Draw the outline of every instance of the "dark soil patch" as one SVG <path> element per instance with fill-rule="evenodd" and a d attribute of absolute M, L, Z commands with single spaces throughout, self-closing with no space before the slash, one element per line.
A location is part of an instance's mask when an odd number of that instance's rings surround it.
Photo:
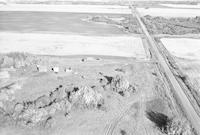
<path fill-rule="evenodd" d="M 155 125 L 157 127 L 162 131 L 166 131 L 167 129 L 168 124 L 171 120 L 164 114 L 156 112 L 150 111 L 151 112 L 147 112 L 147 115 L 148 119 L 152 121 Z"/>

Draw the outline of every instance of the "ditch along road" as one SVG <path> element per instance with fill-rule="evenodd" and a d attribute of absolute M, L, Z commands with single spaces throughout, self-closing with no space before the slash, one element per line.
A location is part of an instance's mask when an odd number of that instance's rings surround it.
<path fill-rule="evenodd" d="M 174 75 L 168 66 L 165 59 L 164 58 L 157 47 L 156 43 L 149 33 L 146 27 L 143 22 L 142 23 L 141 17 L 139 13 L 135 7 L 131 6 L 132 13 L 133 17 L 136 17 L 145 36 L 149 43 L 149 46 L 151 51 L 155 56 L 158 61 L 159 66 L 161 67 L 165 74 L 167 78 L 168 79 L 171 86 L 174 91 L 175 96 L 180 104 L 186 116 L 191 123 L 193 127 L 197 133 L 199 135 L 200 135 L 200 118 L 198 114 L 193 107 L 193 106 L 187 97 L 187 95 L 186 95 L 176 79 Z"/>

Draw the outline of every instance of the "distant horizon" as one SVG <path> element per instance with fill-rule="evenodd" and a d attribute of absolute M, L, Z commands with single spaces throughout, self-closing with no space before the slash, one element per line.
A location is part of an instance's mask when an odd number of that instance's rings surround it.
<path fill-rule="evenodd" d="M 128 1 L 135 2 L 172 2 L 174 3 L 179 2 L 177 3 L 182 2 L 190 2 L 199 3 L 200 1 L 200 0 L 0 0 L 0 4 L 3 3 L 22 3 L 26 4 L 30 3 L 31 4 L 36 3 L 41 4 L 45 4 L 45 3 L 41 3 L 43 2 L 47 2 L 46 3 L 47 4 L 52 4 L 56 3 L 59 4 L 57 3 L 65 4 L 65 1 L 67 5 L 67 2 L 76 4 L 77 3 L 85 2 L 85 3 L 89 2 L 88 3 L 92 2 L 90 3 L 117 3 L 121 4 L 130 2 Z"/>

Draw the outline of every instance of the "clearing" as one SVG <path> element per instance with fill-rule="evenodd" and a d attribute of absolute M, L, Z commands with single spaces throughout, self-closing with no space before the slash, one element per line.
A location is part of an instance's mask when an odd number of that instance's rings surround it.
<path fill-rule="evenodd" d="M 105 37 L 101 36 L 80 36 L 76 35 L 42 34 L 28 34 L 4 33 L 0 33 L 0 41 L 1 53 L 18 52 L 25 52 L 34 54 L 47 55 L 101 55 L 114 56 L 135 57 L 140 59 L 144 59 L 146 57 L 145 50 L 144 50 L 141 38 L 137 37 L 127 36 L 109 36 Z M 8 38 L 13 39 L 11 40 L 7 40 Z"/>
<path fill-rule="evenodd" d="M 148 9 L 144 8 L 137 8 L 141 15 L 143 16 L 147 15 L 154 16 L 171 17 L 193 17 L 200 16 L 200 14 L 199 9 L 180 9 L 164 8 L 146 8 Z"/>

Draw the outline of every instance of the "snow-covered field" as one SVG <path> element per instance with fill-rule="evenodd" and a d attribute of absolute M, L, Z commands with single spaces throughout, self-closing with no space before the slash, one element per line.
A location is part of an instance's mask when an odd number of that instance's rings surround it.
<path fill-rule="evenodd" d="M 200 39 L 179 38 L 178 38 L 163 38 L 161 40 L 164 45 L 172 55 L 173 55 L 179 58 L 175 58 L 176 62 L 176 63 L 181 69 L 184 74 L 188 76 L 190 80 L 193 87 L 200 92 Z"/>
<path fill-rule="evenodd" d="M 200 16 L 200 10 L 198 9 L 180 9 L 164 8 L 147 8 L 149 9 L 141 8 L 137 8 L 139 12 L 142 16 L 148 15 L 155 16 L 171 17 L 193 17 Z"/>
<path fill-rule="evenodd" d="M 26 33 L 22 34 L 14 33 L 0 33 L 0 53 L 17 52 L 27 52 L 35 54 L 48 55 L 97 55 L 114 56 L 131 57 L 135 57 L 139 59 L 145 59 L 146 57 L 141 38 L 137 37 L 129 36 L 105 36 L 107 37 L 99 36 L 81 36 L 77 35 L 47 34 L 30 34 Z"/>
<path fill-rule="evenodd" d="M 10 3 L 23 2 L 27 2 L 25 3 L 31 2 L 29 3 L 40 2 L 47 2 L 49 1 L 54 2 L 58 1 L 71 2 L 102 2 L 117 3 L 128 3 L 130 1 L 167 1 L 165 0 L 0 0 L 0 2 Z M 166 0 L 169 1 L 189 1 L 187 0 Z"/>
<path fill-rule="evenodd" d="M 0 11 L 34 11 L 43 12 L 41 11 L 48 12 L 65 12 L 82 13 L 103 13 L 120 14 L 131 14 L 131 11 L 128 6 L 109 5 L 53 5 L 35 4 L 9 4 L 7 5 L 0 5 Z"/>
<path fill-rule="evenodd" d="M 160 5 L 168 7 L 179 8 L 189 8 L 200 9 L 200 4 L 194 5 L 178 4 L 160 4 Z"/>
<path fill-rule="evenodd" d="M 168 50 L 170 52 L 175 56 L 182 58 L 197 60 L 200 60 L 200 39 L 183 38 L 162 38 L 161 40 L 164 45 Z"/>

